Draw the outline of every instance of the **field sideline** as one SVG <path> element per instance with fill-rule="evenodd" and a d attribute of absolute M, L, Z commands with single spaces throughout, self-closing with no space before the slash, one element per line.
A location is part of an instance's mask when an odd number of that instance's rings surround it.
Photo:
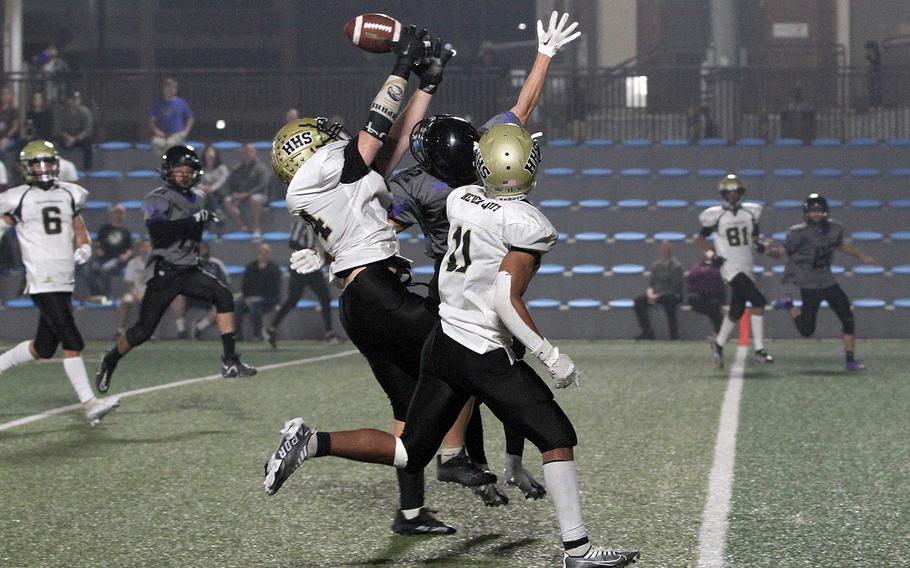
<path fill-rule="evenodd" d="M 242 344 L 245 359 L 260 367 L 337 354 L 337 358 L 277 367 L 248 380 L 211 379 L 125 397 L 121 410 L 96 429 L 85 426 L 79 412 L 64 413 L 0 431 L 0 566 L 422 566 L 557 566 L 560 558 L 558 533 L 550 499 L 528 502 L 509 489 L 510 505 L 490 510 L 467 490 L 428 480 L 428 503 L 460 531 L 452 537 L 394 538 L 388 528 L 397 501 L 392 469 L 329 459 L 306 464 L 275 497 L 267 497 L 261 487 L 262 466 L 285 419 L 301 415 L 318 428 L 389 427 L 389 406 L 360 355 L 343 355 L 352 347 L 288 341 L 278 351 Z M 910 448 L 910 387 L 906 367 L 908 341 L 863 341 L 858 348 L 871 369 L 860 376 L 843 373 L 839 342 L 770 341 L 768 349 L 779 361 L 769 368 L 746 362 L 741 398 L 725 566 L 910 566 Z M 561 342 L 584 372 L 583 387 L 556 393 L 577 428 L 580 442 L 577 452 L 586 525 L 597 543 L 641 548 L 643 567 L 696 567 L 698 543 L 729 369 L 714 371 L 704 343 Z M 111 390 L 115 394 L 213 374 L 218 368 L 216 343 L 160 342 L 146 345 L 121 362 Z M 19 367 L 0 377 L 0 425 L 71 404 L 76 400 L 58 362 Z M 501 474 L 503 446 L 501 427 L 487 411 L 484 424 L 491 465 Z M 525 463 L 542 480 L 538 452 L 528 444 Z M 86 358 L 96 360 L 107 343 L 91 343 Z"/>

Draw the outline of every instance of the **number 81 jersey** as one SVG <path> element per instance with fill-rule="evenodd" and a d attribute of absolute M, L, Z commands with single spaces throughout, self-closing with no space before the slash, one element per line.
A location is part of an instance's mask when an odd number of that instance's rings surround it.
<path fill-rule="evenodd" d="M 699 219 L 704 236 L 715 232 L 714 247 L 717 255 L 726 259 L 720 270 L 724 280 L 729 282 L 740 272 L 752 279 L 753 260 L 752 245 L 759 232 L 758 222 L 762 212 L 762 207 L 754 203 L 745 203 L 734 210 L 721 206 L 710 207 L 700 214 Z"/>
<path fill-rule="evenodd" d="M 36 186 L 22 185 L 8 190 L 0 195 L 0 215 L 8 215 L 14 219 L 23 262 L 27 273 L 25 294 L 53 292 L 72 292 L 74 288 L 74 219 L 85 206 L 88 191 L 77 184 L 57 181 L 51 188 L 46 190 Z"/>
<path fill-rule="evenodd" d="M 465 186 L 452 191 L 448 197 L 446 208 L 450 226 L 448 236 L 448 249 L 442 261 L 439 274 L 440 316 L 444 333 L 466 347 L 480 354 L 499 348 L 509 348 L 512 336 L 498 318 L 493 305 L 493 285 L 503 259 L 510 250 L 521 250 L 539 256 L 553 249 L 557 241 L 557 231 L 540 211 L 525 200 L 503 201 L 487 198 L 480 186 Z"/>

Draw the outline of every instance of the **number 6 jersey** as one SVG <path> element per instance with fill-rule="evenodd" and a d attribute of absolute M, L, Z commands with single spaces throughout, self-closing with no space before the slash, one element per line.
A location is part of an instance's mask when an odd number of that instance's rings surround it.
<path fill-rule="evenodd" d="M 86 189 L 76 184 L 58 181 L 48 190 L 36 186 L 22 185 L 8 190 L 0 195 L 0 215 L 8 215 L 13 218 L 27 275 L 25 293 L 30 294 L 53 292 L 72 292 L 74 288 L 74 219 L 85 206 L 88 193 Z"/>
<path fill-rule="evenodd" d="M 727 260 L 720 268 L 721 275 L 726 282 L 730 282 L 739 272 L 753 279 L 753 254 L 752 249 L 753 241 L 759 234 L 758 222 L 763 208 L 756 203 L 744 203 L 734 210 L 721 206 L 713 206 L 702 212 L 699 217 L 702 228 L 702 234 L 706 235 L 715 232 L 714 248 L 717 255 Z"/>
<path fill-rule="evenodd" d="M 448 197 L 446 206 L 449 223 L 448 249 L 442 261 L 439 278 L 440 305 L 439 310 L 443 331 L 462 345 L 480 354 L 499 348 L 510 349 L 511 335 L 499 319 L 493 307 L 493 284 L 503 258 L 511 250 L 523 250 L 539 256 L 553 249 L 557 241 L 557 232 L 545 215 L 525 200 L 503 201 L 487 198 L 480 186 L 465 186 L 452 191 Z"/>

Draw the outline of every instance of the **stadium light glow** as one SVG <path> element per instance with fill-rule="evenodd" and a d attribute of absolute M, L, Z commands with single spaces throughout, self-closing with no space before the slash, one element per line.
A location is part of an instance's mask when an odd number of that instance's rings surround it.
<path fill-rule="evenodd" d="M 220 119 L 216 121 L 215 125 L 216 129 L 220 130 L 224 130 L 226 127 L 226 122 L 222 119 Z"/>

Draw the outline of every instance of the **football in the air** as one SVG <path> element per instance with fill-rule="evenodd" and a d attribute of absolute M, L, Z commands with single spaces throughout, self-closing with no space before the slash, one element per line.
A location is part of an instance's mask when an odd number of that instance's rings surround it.
<path fill-rule="evenodd" d="M 402 26 L 400 22 L 387 15 L 376 13 L 368 13 L 357 16 L 346 23 L 344 30 L 349 39 L 358 47 L 372 53 L 387 53 L 392 49 L 387 45 L 387 41 L 397 41 L 401 35 Z"/>

